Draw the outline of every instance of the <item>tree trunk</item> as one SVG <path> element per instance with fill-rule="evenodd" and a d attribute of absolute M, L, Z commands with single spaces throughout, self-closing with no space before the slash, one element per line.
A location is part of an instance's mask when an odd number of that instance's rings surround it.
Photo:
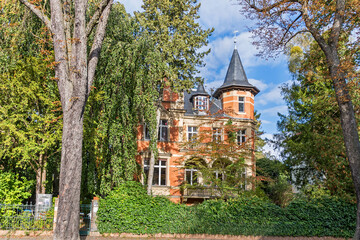
<path fill-rule="evenodd" d="M 336 50 L 333 50 L 331 54 L 326 54 L 327 58 L 330 63 L 329 66 L 329 70 L 332 78 L 337 100 L 339 106 L 341 123 L 344 141 L 347 155 L 352 175 L 353 182 L 354 184 L 357 202 L 357 218 L 356 231 L 354 237 L 355 240 L 360 240 L 360 145 L 357 122 L 356 121 L 354 109 L 348 89 L 347 90 L 346 78 L 343 72 L 340 68 L 340 61 L 338 56 Z"/>
<path fill-rule="evenodd" d="M 45 194 L 45 189 L 44 184 L 46 180 L 46 171 L 44 165 L 44 154 L 40 154 L 39 159 L 39 166 L 37 170 L 36 171 L 36 194 Z"/>
<path fill-rule="evenodd" d="M 148 195 L 152 195 L 152 186 L 154 171 L 155 158 L 156 158 L 158 154 L 154 151 L 156 150 L 154 149 L 149 146 L 150 148 L 150 154 L 149 169 L 147 181 L 147 193 Z M 156 112 L 156 125 L 155 132 L 156 138 L 154 139 L 154 143 L 150 142 L 150 144 L 153 144 L 156 149 L 159 135 L 159 126 L 161 115 L 161 108 L 162 107 L 158 106 Z"/>
<path fill-rule="evenodd" d="M 340 86 L 342 85 L 346 85 L 345 80 L 341 78 L 342 83 L 336 80 L 334 82 L 337 99 L 339 105 L 342 130 L 343 134 L 346 151 L 352 175 L 353 182 L 354 184 L 357 202 L 357 218 L 356 231 L 353 239 L 360 240 L 360 145 L 358 132 L 356 120 L 352 103 L 350 99 L 344 101 L 342 98 L 344 97 L 342 93 L 337 93 L 348 91 Z"/>
<path fill-rule="evenodd" d="M 360 207 L 359 203 L 360 199 L 360 145 L 357 124 L 352 103 L 348 95 L 347 89 L 345 88 L 346 84 L 345 79 L 339 79 L 333 78 L 335 87 L 336 95 L 340 110 L 341 123 L 344 140 L 347 156 L 348 158 L 355 190 L 357 202 L 357 220 L 356 231 L 354 239 L 360 239 Z"/>
<path fill-rule="evenodd" d="M 54 65 L 55 75 L 58 85 L 63 113 L 63 127 L 61 161 L 60 172 L 59 201 L 56 227 L 54 231 L 54 239 L 59 240 L 79 240 L 79 232 L 80 196 L 82 158 L 83 118 L 85 106 L 94 78 L 95 71 L 100 55 L 102 43 L 105 35 L 106 27 L 113 0 L 102 0 L 87 25 L 86 22 L 86 13 L 88 4 L 88 0 L 73 0 L 70 8 L 70 1 L 50 0 L 51 19 L 49 19 L 42 9 L 27 0 L 19 0 L 25 5 L 45 24 L 52 34 L 55 60 Z M 95 32 L 89 57 L 87 52 L 88 44 L 88 37 L 97 25 Z"/>
<path fill-rule="evenodd" d="M 83 108 L 85 103 L 84 99 L 75 101 L 71 109 L 64 110 L 63 125 L 62 148 L 61 159 L 59 193 L 59 199 L 58 212 L 54 234 L 54 239 L 59 240 L 79 240 L 79 234 L 80 192 L 81 180 L 82 158 L 83 119 Z"/>

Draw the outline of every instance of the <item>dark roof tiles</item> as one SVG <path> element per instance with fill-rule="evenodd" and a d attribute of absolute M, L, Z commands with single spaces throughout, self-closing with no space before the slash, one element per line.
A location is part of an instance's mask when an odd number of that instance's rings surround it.
<path fill-rule="evenodd" d="M 237 49 L 234 49 L 233 53 L 227 72 L 224 82 L 214 93 L 214 97 L 219 97 L 220 93 L 221 95 L 221 90 L 222 90 L 226 88 L 237 87 L 242 87 L 244 88 L 253 90 L 256 95 L 259 91 L 256 87 L 249 83 L 245 72 L 238 52 Z"/>

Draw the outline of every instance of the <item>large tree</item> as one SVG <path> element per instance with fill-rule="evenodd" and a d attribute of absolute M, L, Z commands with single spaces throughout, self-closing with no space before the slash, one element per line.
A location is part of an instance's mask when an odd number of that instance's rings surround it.
<path fill-rule="evenodd" d="M 282 156 L 287 166 L 295 177 L 294 182 L 299 186 L 304 187 L 310 183 L 320 184 L 327 188 L 331 194 L 352 199 L 355 197 L 351 175 L 346 156 L 342 133 L 340 123 L 340 114 L 338 105 L 336 104 L 335 93 L 327 73 L 327 69 L 324 55 L 320 50 L 318 45 L 309 43 L 305 51 L 298 46 L 292 47 L 290 51 L 290 60 L 289 65 L 292 72 L 296 75 L 297 79 L 292 85 L 287 85 L 282 88 L 282 93 L 288 106 L 289 115 L 280 115 L 280 120 L 277 125 L 281 133 L 277 135 L 277 143 L 282 151 Z M 354 101 L 355 110 L 359 110 L 359 100 L 357 97 L 359 93 L 358 83 L 358 79 L 351 79 L 349 82 L 349 89 Z M 345 47 L 342 52 L 346 54 L 347 50 Z"/>
<path fill-rule="evenodd" d="M 83 127 L 84 109 L 93 83 L 96 67 L 99 57 L 108 19 L 113 1 L 109 0 L 96 1 L 89 3 L 85 0 L 77 0 L 73 1 L 65 0 L 50 0 L 49 4 L 45 1 L 38 1 L 34 2 L 25 0 L 19 0 L 26 6 L 44 23 L 52 35 L 55 59 L 54 63 L 55 75 L 60 95 L 63 117 L 62 149 L 61 156 L 59 200 L 57 222 L 54 234 L 54 239 L 79 239 L 80 188 L 81 180 Z M 91 47 L 88 53 L 89 44 Z"/>
<path fill-rule="evenodd" d="M 27 8 L 17 1 L 13 0 L 9 2 L 0 1 L 0 6 L 2 13 L 0 20 L 0 65 L 3 66 L 0 70 L 0 157 L 0 165 L 4 171 L 18 172 L 21 176 L 32 177 L 36 174 L 36 193 L 45 193 L 45 182 L 52 182 L 47 180 L 45 176 L 53 173 L 49 167 L 55 158 L 59 157 L 62 122 L 59 106 L 59 96 L 55 81 L 53 81 L 53 71 L 49 66 L 53 60 L 50 43 L 50 36 L 40 21 Z"/>
<path fill-rule="evenodd" d="M 355 189 L 357 200 L 357 225 L 354 239 L 360 239 L 360 145 L 356 119 L 351 96 L 348 89 L 347 81 L 353 77 L 353 73 L 356 67 L 354 66 L 353 55 L 358 49 L 360 39 L 358 35 L 359 29 L 359 23 L 360 5 L 358 0 L 315 1 L 299 0 L 274 0 L 270 1 L 256 0 L 239 0 L 243 5 L 243 11 L 248 17 L 259 20 L 254 32 L 258 38 L 257 44 L 264 46 L 265 51 L 271 51 L 276 50 L 287 44 L 296 35 L 307 32 L 311 34 L 314 39 L 324 53 L 329 75 L 332 81 L 336 96 L 336 100 L 340 110 L 340 117 L 347 157 L 349 162 Z M 349 37 L 350 36 L 354 39 L 346 46 L 351 50 L 347 56 L 341 56 L 340 51 L 339 42 L 342 37 Z"/>
<path fill-rule="evenodd" d="M 171 90 L 171 92 L 182 94 L 183 90 L 188 90 L 194 86 L 195 83 L 201 80 L 195 77 L 198 72 L 198 67 L 203 65 L 203 57 L 210 51 L 200 49 L 207 45 L 207 38 L 214 29 L 202 29 L 196 19 L 200 18 L 198 14 L 200 6 L 196 0 L 184 0 L 160 1 L 144 0 L 143 6 L 144 12 L 135 14 L 140 24 L 150 35 L 153 40 L 155 48 L 160 54 L 161 59 L 167 66 L 159 76 L 160 80 L 157 87 L 158 91 L 158 98 L 153 103 L 156 108 L 156 116 L 152 119 L 148 125 L 151 133 L 151 140 L 150 147 L 151 153 L 148 177 L 148 194 L 151 194 L 154 164 L 157 157 L 157 151 L 158 127 L 160 120 L 161 111 L 166 111 L 162 106 L 164 89 Z"/>
<path fill-rule="evenodd" d="M 94 94 L 90 96 L 84 123 L 84 142 L 82 192 L 83 197 L 91 197 L 95 193 L 104 196 L 124 181 L 133 180 L 135 176 L 141 176 L 139 165 L 136 163 L 137 147 L 137 138 L 139 123 L 144 121 L 151 124 L 156 125 L 154 119 L 156 110 L 153 103 L 157 100 L 158 93 L 157 88 L 161 80 L 161 75 L 167 67 L 165 62 L 161 60 L 159 52 L 155 49 L 153 40 L 144 28 L 137 22 L 135 18 L 126 13 L 122 4 L 115 3 L 111 12 L 101 55 L 102 60 L 99 64 L 96 75 L 96 81 L 94 85 Z"/>

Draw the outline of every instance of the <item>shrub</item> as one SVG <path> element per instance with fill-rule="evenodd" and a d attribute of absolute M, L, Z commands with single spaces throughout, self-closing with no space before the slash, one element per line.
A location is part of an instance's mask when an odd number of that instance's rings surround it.
<path fill-rule="evenodd" d="M 30 181 L 28 180 L 24 177 L 19 178 L 18 174 L 16 174 L 9 172 L 2 172 L 0 169 L 0 203 L 5 204 L 21 204 L 21 202 L 31 196 L 31 188 L 34 183 L 34 181 Z"/>
<path fill-rule="evenodd" d="M 180 204 L 175 204 L 162 197 L 152 197 L 147 195 L 145 190 L 139 183 L 127 182 L 111 193 L 108 197 L 100 200 L 100 206 L 98 214 L 98 224 L 100 232 L 119 233 L 124 232 L 141 234 L 146 233 L 175 233 L 208 234 L 248 235 L 267 236 L 319 236 L 352 237 L 355 231 L 356 215 L 356 206 L 339 199 L 327 197 L 309 200 L 301 199 L 294 200 L 286 207 L 282 208 L 266 199 L 250 195 L 226 200 L 209 200 L 195 206 L 187 206 Z"/>

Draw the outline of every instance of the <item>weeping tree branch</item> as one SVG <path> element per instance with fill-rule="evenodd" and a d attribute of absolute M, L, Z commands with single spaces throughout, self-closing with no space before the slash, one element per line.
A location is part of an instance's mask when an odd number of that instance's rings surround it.
<path fill-rule="evenodd" d="M 100 16 L 95 35 L 94 39 L 90 53 L 88 63 L 88 68 L 87 95 L 89 94 L 90 90 L 91 87 L 94 80 L 95 72 L 96 67 L 100 56 L 101 48 L 104 38 L 106 31 L 106 27 L 112 4 L 113 4 L 113 0 L 103 0 L 106 2 L 106 6 L 103 10 Z M 90 26 L 88 24 L 87 31 Z"/>

